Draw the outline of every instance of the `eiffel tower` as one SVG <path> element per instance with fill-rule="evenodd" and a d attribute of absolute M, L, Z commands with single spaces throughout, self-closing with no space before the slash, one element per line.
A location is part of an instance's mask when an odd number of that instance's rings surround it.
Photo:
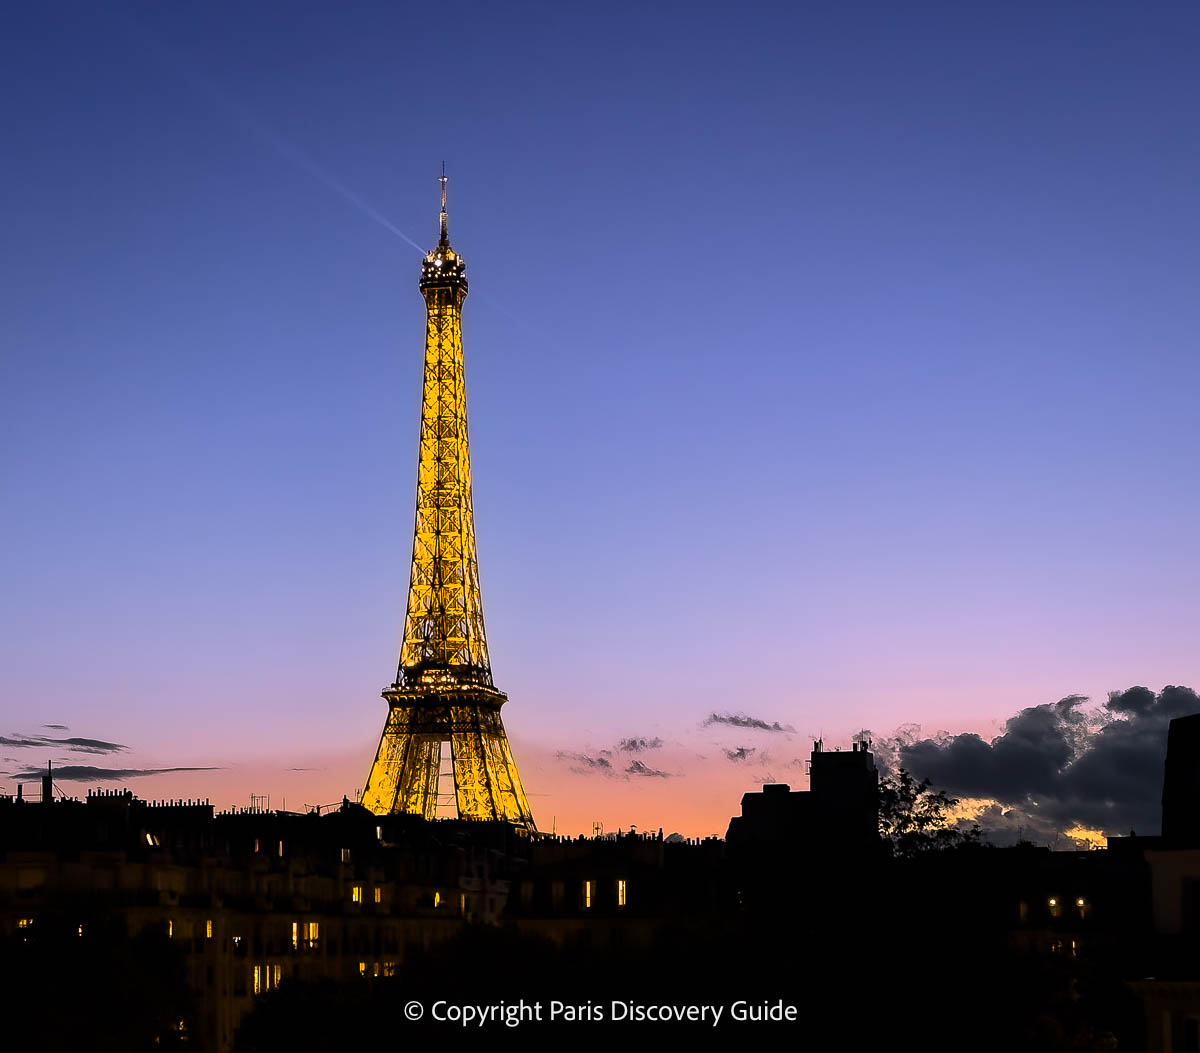
<path fill-rule="evenodd" d="M 536 829 L 499 712 L 507 697 L 493 685 L 484 628 L 475 543 L 461 333 L 461 311 L 467 292 L 464 261 L 449 245 L 446 208 L 446 178 L 443 165 L 439 242 L 422 263 L 419 287 L 427 304 L 427 317 L 414 540 L 404 633 L 395 683 L 382 690 L 390 710 L 362 798 L 363 805 L 376 814 L 407 813 L 433 819 L 454 809 L 460 819 L 507 821 L 532 833 Z M 445 791 L 445 781 L 453 781 L 453 795 Z"/>

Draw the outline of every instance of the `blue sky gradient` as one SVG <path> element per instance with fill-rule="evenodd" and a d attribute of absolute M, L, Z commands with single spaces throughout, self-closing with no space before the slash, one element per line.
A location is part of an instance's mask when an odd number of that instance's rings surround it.
<path fill-rule="evenodd" d="M 451 236 L 472 281 L 464 319 L 481 576 L 494 670 L 528 786 L 586 824 L 603 807 L 553 757 L 648 732 L 684 743 L 715 708 L 794 725 L 798 755 L 807 736 L 905 724 L 986 731 L 1022 706 L 1141 684 L 1196 683 L 1198 280 L 1200 276 L 1200 8 L 1180 4 L 371 4 L 153 4 L 16 3 L 6 7 L 0 47 L 4 126 L 0 463 L 0 716 L 11 731 L 52 722 L 131 745 L 146 766 L 222 764 L 230 801 L 268 789 L 291 761 L 322 767 L 337 798 L 364 778 L 386 709 L 377 694 L 394 672 L 410 555 L 424 305 L 417 290 L 418 249 L 436 240 L 436 172 L 448 163 Z M 713 770 L 725 816 L 763 772 Z M 663 796 L 662 824 L 691 805 Z M 661 785 L 694 789 L 705 769 Z"/>

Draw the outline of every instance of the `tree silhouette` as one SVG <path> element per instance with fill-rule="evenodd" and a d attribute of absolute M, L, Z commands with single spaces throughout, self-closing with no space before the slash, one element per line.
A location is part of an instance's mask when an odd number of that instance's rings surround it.
<path fill-rule="evenodd" d="M 884 775 L 879 781 L 879 828 L 881 837 L 895 858 L 909 858 L 931 852 L 962 848 L 980 843 L 981 831 L 977 825 L 965 831 L 949 823 L 948 811 L 960 802 L 940 790 L 934 791 L 928 778 L 919 782 L 905 768 L 900 768 L 897 775 Z"/>

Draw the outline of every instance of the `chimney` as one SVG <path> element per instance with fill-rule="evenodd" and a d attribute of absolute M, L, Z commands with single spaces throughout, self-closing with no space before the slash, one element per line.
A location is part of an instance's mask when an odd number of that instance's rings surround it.
<path fill-rule="evenodd" d="M 42 776 L 42 803 L 47 804 L 52 803 L 53 797 L 52 762 L 48 762 L 46 774 Z"/>

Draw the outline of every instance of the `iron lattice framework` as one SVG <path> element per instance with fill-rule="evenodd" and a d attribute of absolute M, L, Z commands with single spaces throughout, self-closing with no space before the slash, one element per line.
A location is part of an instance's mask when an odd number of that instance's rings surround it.
<path fill-rule="evenodd" d="M 414 541 L 404 633 L 395 683 L 382 692 L 390 711 L 361 802 L 375 814 L 404 813 L 437 817 L 444 746 L 449 747 L 454 804 L 459 818 L 505 820 L 533 832 L 535 826 L 499 713 L 506 696 L 494 687 L 486 643 L 475 544 L 460 315 L 467 291 L 464 262 L 448 245 L 445 176 L 443 172 L 439 243 L 423 260 L 419 285 L 427 304 L 427 320 Z"/>

